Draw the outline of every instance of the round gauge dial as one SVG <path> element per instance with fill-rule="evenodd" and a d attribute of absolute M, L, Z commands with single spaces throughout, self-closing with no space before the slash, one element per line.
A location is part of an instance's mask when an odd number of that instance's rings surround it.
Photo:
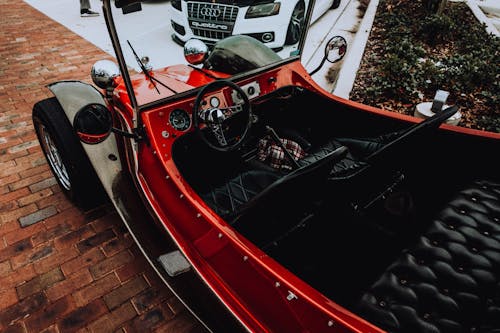
<path fill-rule="evenodd" d="M 191 119 L 188 113 L 185 111 L 181 109 L 175 109 L 170 113 L 169 118 L 170 123 L 174 129 L 178 130 L 179 131 L 185 131 L 190 128 L 191 124 Z"/>
<path fill-rule="evenodd" d="M 219 99 L 215 96 L 210 98 L 210 103 L 211 107 L 215 107 L 213 108 L 219 107 L 220 103 Z"/>

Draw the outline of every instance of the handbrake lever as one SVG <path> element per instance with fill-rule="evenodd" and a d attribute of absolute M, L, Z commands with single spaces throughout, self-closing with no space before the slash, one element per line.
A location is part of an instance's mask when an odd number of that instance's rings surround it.
<path fill-rule="evenodd" d="M 296 161 L 292 155 L 287 149 L 279 137 L 274 130 L 274 129 L 269 126 L 266 126 L 266 130 L 267 132 L 275 142 L 276 144 L 282 148 L 285 154 L 291 161 L 295 168 L 299 168 L 300 164 Z"/>

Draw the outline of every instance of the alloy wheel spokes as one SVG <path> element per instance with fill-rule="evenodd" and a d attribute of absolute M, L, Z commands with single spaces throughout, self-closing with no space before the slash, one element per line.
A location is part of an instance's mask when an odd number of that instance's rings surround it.
<path fill-rule="evenodd" d="M 48 161 L 61 184 L 66 190 L 71 190 L 71 185 L 66 167 L 63 162 L 60 154 L 50 135 L 43 124 L 40 127 L 42 134 L 43 144 L 43 148 L 46 153 Z"/>

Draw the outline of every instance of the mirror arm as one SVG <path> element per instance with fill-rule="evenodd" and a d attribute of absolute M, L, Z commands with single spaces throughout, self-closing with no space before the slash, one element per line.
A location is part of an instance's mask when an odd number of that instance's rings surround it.
<path fill-rule="evenodd" d="M 200 72 L 207 76 L 208 77 L 209 77 L 213 79 L 217 79 L 219 78 L 215 76 L 210 73 L 207 72 L 203 69 L 201 69 L 191 64 L 188 64 L 188 66 L 195 70 Z"/>
<path fill-rule="evenodd" d="M 314 75 L 324 64 L 326 60 L 326 57 L 324 57 L 321 62 L 318 66 L 317 68 L 310 72 L 309 73 L 310 76 Z"/>
<path fill-rule="evenodd" d="M 142 137 L 142 136 L 138 134 L 136 130 L 135 129 L 133 133 L 131 133 L 121 130 L 117 128 L 112 127 L 111 130 L 114 133 L 120 135 L 124 137 L 131 138 L 135 139 L 137 141 L 143 138 Z"/>

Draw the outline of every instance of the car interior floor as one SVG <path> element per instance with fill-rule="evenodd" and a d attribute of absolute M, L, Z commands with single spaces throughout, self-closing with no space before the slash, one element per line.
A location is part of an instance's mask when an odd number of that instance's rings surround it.
<path fill-rule="evenodd" d="M 413 244 L 418 236 L 431 222 L 432 218 L 451 197 L 477 177 L 498 179 L 498 172 L 482 152 L 484 147 L 481 139 L 464 141 L 464 145 L 453 145 L 451 141 L 460 140 L 460 134 L 433 134 L 402 148 L 405 154 L 389 155 L 375 163 L 362 178 L 352 177 L 338 181 L 328 180 L 323 193 L 315 193 L 314 201 L 301 203 L 301 211 L 295 208 L 289 214 L 286 200 L 279 206 L 260 212 L 248 220 L 258 222 L 244 228 L 234 227 L 269 255 L 303 280 L 330 298 L 349 309 L 357 302 L 363 293 L 404 249 Z M 283 134 L 283 128 L 293 129 L 313 145 L 320 145 L 332 138 L 338 137 L 356 137 L 363 133 L 369 137 L 403 129 L 409 125 L 401 120 L 382 117 L 345 108 L 338 109 L 336 104 L 296 88 L 279 92 L 284 97 L 277 102 L 268 103 L 264 101 L 253 108 L 259 119 L 256 129 L 267 123 Z M 178 140 L 174 158 L 184 176 L 197 191 L 220 183 L 247 168 L 253 168 L 241 156 L 241 152 L 222 153 L 210 151 L 192 135 Z M 273 230 L 272 237 L 260 237 L 269 233 L 269 225 L 286 226 L 277 233 Z M 255 134 L 249 147 L 254 147 L 259 136 Z M 377 128 L 371 126 L 377 117 Z M 213 175 L 206 183 L 206 174 Z M 316 106 L 305 110 L 307 104 Z"/>
<path fill-rule="evenodd" d="M 330 298 L 349 309 L 354 306 L 364 292 L 400 254 L 402 250 L 414 243 L 421 230 L 426 229 L 430 221 L 430 217 L 450 195 L 444 191 L 436 191 L 430 197 L 425 189 L 433 184 L 414 178 L 415 174 L 408 174 L 406 180 L 398 184 L 392 193 L 365 208 L 354 209 L 350 202 L 341 199 L 342 193 L 336 193 L 333 187 L 331 197 L 324 200 L 314 212 L 305 213 L 301 216 L 306 216 L 262 248 L 266 253 L 309 284 Z M 259 224 L 263 226 L 270 224 L 266 222 Z M 261 234 L 266 232 L 264 226 Z"/>

